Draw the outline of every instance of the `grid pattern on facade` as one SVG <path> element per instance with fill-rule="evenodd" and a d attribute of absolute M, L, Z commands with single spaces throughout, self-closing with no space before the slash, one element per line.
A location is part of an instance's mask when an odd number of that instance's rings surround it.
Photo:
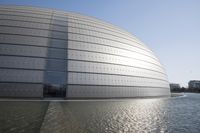
<path fill-rule="evenodd" d="M 53 10 L 32 7 L 12 6 L 0 6 L 0 92 L 0 96 L 13 96 L 36 97 L 43 97 L 43 89 L 44 85 L 62 86 L 66 90 L 66 97 L 70 98 L 89 97 L 125 97 L 148 96 L 162 96 L 170 94 L 169 85 L 165 71 L 163 67 L 150 49 L 140 41 L 129 33 L 118 28 L 108 23 L 89 17 L 77 14 Z M 9 93 L 13 90 L 12 94 Z"/>

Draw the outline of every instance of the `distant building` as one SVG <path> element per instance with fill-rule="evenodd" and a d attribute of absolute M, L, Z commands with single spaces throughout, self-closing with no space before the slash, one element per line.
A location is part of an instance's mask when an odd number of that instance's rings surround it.
<path fill-rule="evenodd" d="M 191 89 L 200 89 L 200 80 L 190 80 L 188 84 L 188 88 Z"/>
<path fill-rule="evenodd" d="M 173 91 L 177 91 L 181 89 L 180 85 L 176 83 L 170 83 L 170 90 Z"/>

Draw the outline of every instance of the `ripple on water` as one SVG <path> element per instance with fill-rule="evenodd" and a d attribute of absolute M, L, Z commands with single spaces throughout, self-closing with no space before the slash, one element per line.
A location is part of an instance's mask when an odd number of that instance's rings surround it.
<path fill-rule="evenodd" d="M 187 94 L 187 97 L 173 98 L 142 99 L 137 99 L 117 101 L 92 101 L 58 102 L 53 104 L 47 109 L 48 103 L 42 102 L 33 103 L 19 102 L 0 102 L 0 125 L 0 132 L 6 131 L 7 132 L 39 132 L 40 127 L 44 121 L 50 122 L 55 126 L 48 127 L 48 123 L 47 125 L 48 133 L 55 130 L 50 129 L 56 129 L 62 128 L 59 132 L 80 133 L 114 133 L 112 132 L 121 133 L 145 132 L 172 133 L 199 133 L 200 129 L 200 94 Z M 45 110 L 52 116 L 50 117 L 47 116 L 48 113 L 45 115 Z M 59 123 L 58 121 L 62 122 L 56 126 L 56 122 Z M 58 114 L 56 115 L 52 115 L 50 114 Z M 52 118 L 52 121 L 48 120 Z"/>

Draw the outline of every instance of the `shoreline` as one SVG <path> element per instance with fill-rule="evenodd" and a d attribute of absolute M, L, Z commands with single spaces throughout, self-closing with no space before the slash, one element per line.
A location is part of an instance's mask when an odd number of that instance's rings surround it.
<path fill-rule="evenodd" d="M 132 98 L 128 97 L 116 98 L 118 97 L 114 98 L 70 98 L 72 99 L 59 98 L 55 97 L 57 98 L 0 98 L 0 102 L 14 101 L 13 102 L 15 101 L 18 102 L 22 101 L 21 102 L 49 102 L 53 101 L 58 102 L 63 102 L 80 101 L 124 101 L 129 100 L 146 99 L 153 99 L 172 98 L 186 96 L 186 94 L 184 93 L 171 93 L 171 95 L 169 96 L 160 96 L 144 97 L 134 97 Z"/>

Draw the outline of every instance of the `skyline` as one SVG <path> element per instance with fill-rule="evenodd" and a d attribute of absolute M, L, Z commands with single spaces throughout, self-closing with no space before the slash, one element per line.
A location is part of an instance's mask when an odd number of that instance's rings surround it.
<path fill-rule="evenodd" d="M 56 9 L 60 10 L 76 12 L 85 15 L 91 16 L 116 25 L 121 28 L 126 30 L 138 38 L 151 49 L 153 50 L 156 55 L 164 65 L 168 76 L 169 82 L 178 83 L 182 86 L 186 86 L 189 80 L 197 79 L 196 80 L 200 79 L 200 72 L 198 69 L 200 66 L 200 62 L 198 62 L 198 58 L 200 54 L 198 51 L 200 47 L 198 44 L 200 43 L 200 39 L 198 36 L 200 33 L 200 16 L 198 13 L 200 10 L 200 1 L 194 0 L 190 1 L 186 0 L 168 1 L 162 2 L 157 0 L 149 1 L 134 1 L 128 0 L 124 1 L 114 0 L 107 1 L 103 0 L 91 1 L 87 0 L 83 1 L 78 0 L 74 1 L 71 0 L 67 1 L 61 0 L 59 4 L 56 0 L 46 1 L 41 1 L 37 0 L 33 1 L 27 1 L 23 0 L 19 1 L 15 0 L 2 0 L 0 4 L 4 4 L 25 5 Z"/>

